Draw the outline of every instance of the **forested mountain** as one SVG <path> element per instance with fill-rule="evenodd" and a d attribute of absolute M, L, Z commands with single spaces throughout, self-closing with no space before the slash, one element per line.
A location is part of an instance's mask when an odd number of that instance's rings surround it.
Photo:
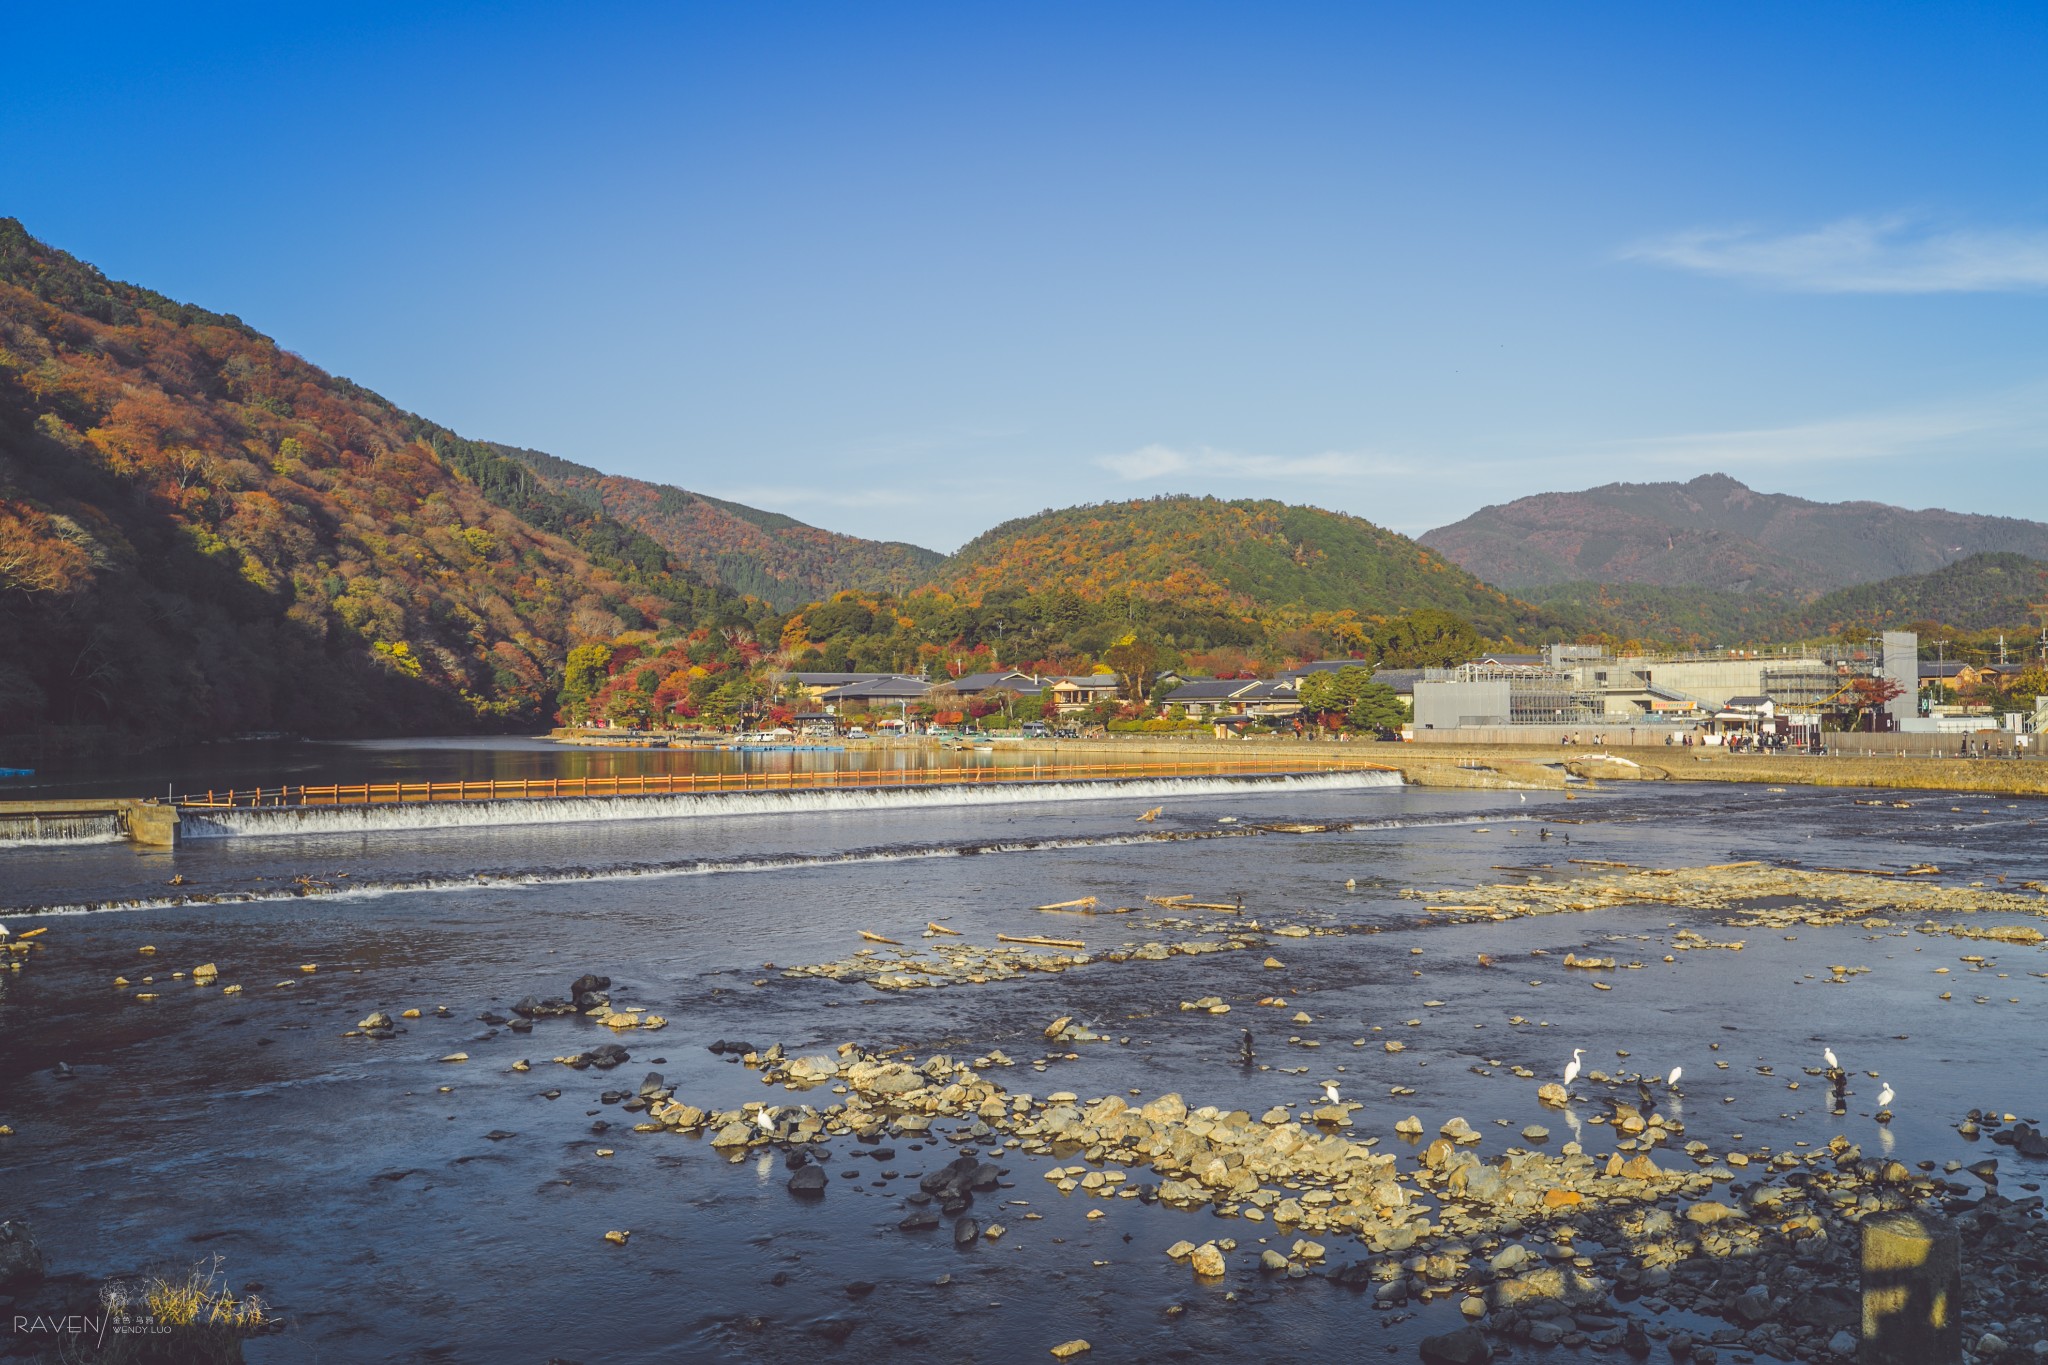
<path fill-rule="evenodd" d="M 1961 631 L 2025 630 L 2042 626 L 2037 610 L 2048 605 L 2048 562 L 2015 554 L 1981 554 L 1927 574 L 1900 577 L 1840 590 L 1786 611 L 1776 623 L 1780 634 L 1789 637 L 1908 627 L 1918 622 Z"/>
<path fill-rule="evenodd" d="M 579 641 L 767 616 L 768 608 L 707 584 L 647 536 L 549 487 L 528 467 L 306 363 L 238 320 L 121 283 L 0 218 L 0 735 L 83 725 L 161 739 L 276 728 L 329 736 L 536 723 L 546 718 L 567 649 Z"/>
<path fill-rule="evenodd" d="M 1488 634 L 1509 635 L 1532 621 L 1530 609 L 1415 542 L 1355 516 L 1274 501 L 1170 496 L 1049 511 L 1004 523 L 970 542 L 935 571 L 936 584 L 957 595 L 1061 588 L 1090 601 L 1124 597 L 1177 605 L 1183 609 L 1234 613 L 1264 621 L 1323 613 L 1350 613 L 1360 618 L 1385 617 L 1428 607 L 1455 612 Z"/>
<path fill-rule="evenodd" d="M 816 528 L 789 517 L 665 485 L 613 475 L 537 451 L 499 445 L 499 452 L 532 466 L 552 488 L 644 533 L 667 549 L 680 563 L 712 582 L 789 609 L 843 590 L 901 593 L 924 583 L 944 556 L 903 542 L 878 542 Z"/>
<path fill-rule="evenodd" d="M 1483 509 L 1456 523 L 1428 532 L 1419 539 L 1489 582 L 1514 591 L 1587 582 L 1758 592 L 1803 599 L 1857 584 L 1928 572 L 1976 554 L 2001 551 L 2048 559 L 2048 525 L 2019 519 L 1900 508 L 1873 502 L 1820 503 L 1787 495 L 1759 493 L 1727 475 L 1710 474 L 1682 483 L 1613 484 L 1573 493 L 1547 493 Z"/>

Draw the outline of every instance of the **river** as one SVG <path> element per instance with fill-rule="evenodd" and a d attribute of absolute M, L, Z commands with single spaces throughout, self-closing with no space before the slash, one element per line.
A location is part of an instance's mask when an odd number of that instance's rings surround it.
<path fill-rule="evenodd" d="M 1850 1140 L 1915 1162 L 1999 1156 L 2029 1191 L 2048 1169 L 1955 1131 L 1966 1109 L 2037 1107 L 2048 1070 L 2048 959 L 2040 948 L 1916 935 L 1907 924 L 1732 933 L 1719 915 L 1659 905 L 1494 922 L 1443 922 L 1403 889 L 1443 897 L 1541 865 L 1558 877 L 1603 862 L 1687 868 L 1749 860 L 1882 869 L 1937 863 L 1950 884 L 2038 881 L 2048 871 L 2047 802 L 1919 794 L 1910 805 L 1857 805 L 1853 791 L 1647 784 L 1578 794 L 1420 790 L 1364 774 L 1005 790 L 730 797 L 630 820 L 567 804 L 548 822 L 449 827 L 404 810 L 280 826 L 241 816 L 167 851 L 110 842 L 0 850 L 0 918 L 16 933 L 46 925 L 46 947 L 0 985 L 0 1157 L 7 1171 L 0 1215 L 29 1218 L 54 1270 L 96 1278 L 218 1257 L 233 1284 L 257 1283 L 285 1326 L 248 1344 L 250 1361 L 1027 1360 L 1084 1337 L 1098 1360 L 1293 1360 L 1399 1354 L 1461 1322 L 1455 1294 L 1391 1311 L 1320 1276 L 1265 1278 L 1239 1257 L 1221 1282 L 1196 1281 L 1168 1245 L 1234 1235 L 1244 1256 L 1292 1241 L 1275 1227 L 1145 1202 L 1061 1196 L 1043 1177 L 1060 1159 L 992 1146 L 1009 1186 L 976 1199 L 1007 1231 L 957 1250 L 950 1235 L 897 1230 L 914 1177 L 953 1157 L 946 1143 L 909 1143 L 813 1203 L 793 1199 L 772 1149 L 729 1160 L 700 1136 L 639 1132 L 604 1092 L 631 1091 L 651 1068 L 694 1106 L 794 1102 L 709 1044 L 731 1038 L 813 1054 L 846 1044 L 968 1059 L 998 1048 L 1021 1064 L 1000 1079 L 1013 1091 L 1158 1097 L 1248 1111 L 1313 1104 L 1325 1080 L 1363 1102 L 1350 1127 L 1414 1161 L 1393 1122 L 1468 1117 L 1491 1159 L 1529 1123 L 1567 1126 L 1535 1093 L 1581 1047 L 1590 1065 L 1686 1069 L 1685 1134 L 1716 1149 Z M 1249 919 L 1336 932 L 1264 940 L 1261 947 L 910 991 L 782 975 L 784 968 L 847 958 L 870 932 L 916 947 L 930 922 L 986 946 L 1000 933 L 1082 939 L 1092 949 L 1224 931 Z M 589 972 L 610 976 L 612 1000 L 665 1015 L 666 1029 L 619 1034 L 633 1061 L 610 1074 L 553 1063 L 615 1036 L 590 1018 L 543 1019 L 526 1035 L 479 1020 Z M 312 780 L 362 780 L 363 771 L 504 776 L 507 765 L 648 761 L 647 755 L 535 755 L 513 742 L 322 753 Z M 1787 1087 L 1834 1047 L 1856 1079 L 1846 1114 L 1828 1113 L 1824 1082 Z M 218 782 L 189 761 L 77 778 L 81 784 Z M 1567 951 L 1641 964 L 1597 991 L 1556 964 Z M 1243 908 L 1197 928 L 1145 898 L 1186 895 Z M 422 1011 L 387 1042 L 346 1036 L 371 1011 Z M 1109 1042 L 1052 1046 L 1042 1030 L 1063 1014 L 1091 1023 Z M 1033 907 L 1089 897 L 1132 914 L 1050 915 Z M 1872 1071 L 1898 1090 L 1892 1123 L 1875 1121 Z M 1744 948 L 1673 952 L 1681 930 Z M 1233 1006 L 1227 1017 L 1181 1005 L 1212 995 Z M 1364 1253 L 1330 1237 L 1332 1266 Z M 1249 1026 L 1260 1064 L 1237 1062 Z M 218 981 L 170 975 L 214 963 Z"/>

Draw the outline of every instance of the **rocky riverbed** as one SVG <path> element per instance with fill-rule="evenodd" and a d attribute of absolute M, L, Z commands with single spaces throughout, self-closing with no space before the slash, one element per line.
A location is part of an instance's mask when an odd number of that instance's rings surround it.
<path fill-rule="evenodd" d="M 1259 837 L 1125 839 L 1141 806 L 919 814 L 921 840 L 888 854 L 888 812 L 692 827 L 690 856 L 748 871 L 519 881 L 518 863 L 653 866 L 676 855 L 664 830 L 520 831 L 523 860 L 496 834 L 419 834 L 391 852 L 363 839 L 189 849 L 148 866 L 113 848 L 76 863 L 80 891 L 182 877 L 178 890 L 249 898 L 120 914 L 4 914 L 11 930 L 48 929 L 0 982 L 0 1117 L 10 1177 L 0 1219 L 26 1217 L 50 1276 L 90 1281 L 216 1255 L 272 1304 L 278 1333 L 248 1342 L 249 1360 L 1030 1359 L 1471 1359 L 1837 1360 L 1855 1347 L 1855 1249 L 1865 1220 L 1901 1208 L 1953 1217 L 1963 1230 L 1968 1341 L 1978 1359 L 2027 1359 L 2044 1338 L 2041 1094 L 2047 985 L 2033 811 L 1866 808 L 1844 793 L 1728 791 L 1718 807 L 1659 783 L 1582 795 L 1404 792 L 1169 801 L 1151 829 L 1262 829 Z M 375 888 L 316 897 L 263 891 L 306 877 Z M 16 886 L 61 879 L 39 863 Z"/>

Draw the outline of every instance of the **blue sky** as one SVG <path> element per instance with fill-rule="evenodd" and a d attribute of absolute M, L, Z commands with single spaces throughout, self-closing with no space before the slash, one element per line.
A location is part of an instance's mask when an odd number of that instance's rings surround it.
<path fill-rule="evenodd" d="M 2048 518 L 2048 7 L 2033 4 L 1590 4 L 414 5 L 39 7 L 11 15 L 0 55 L 0 212 L 118 276 L 242 316 L 292 349 L 459 430 L 782 511 L 830 528 L 950 549 L 997 520 L 1071 502 L 1187 491 L 1317 502 L 1415 533 L 1528 492 L 1725 471 L 1767 490 Z"/>

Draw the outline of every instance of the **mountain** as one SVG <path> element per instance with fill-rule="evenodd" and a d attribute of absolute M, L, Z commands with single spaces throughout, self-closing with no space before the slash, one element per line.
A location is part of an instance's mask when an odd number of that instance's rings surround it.
<path fill-rule="evenodd" d="M 1387 617 L 1431 607 L 1455 613 L 1491 635 L 1508 636 L 1531 619 L 1529 608 L 1414 541 L 1354 516 L 1268 500 L 1231 500 L 1181 495 L 1051 510 L 1002 524 L 971 541 L 935 571 L 934 584 L 959 597 L 978 598 L 998 592 L 1068 591 L 1087 601 L 1129 597 L 1186 610 L 1262 615 L 1349 611 L 1364 617 Z"/>
<path fill-rule="evenodd" d="M 1420 540 L 1483 579 L 1515 591 L 1559 584 L 1590 582 L 1755 592 L 1806 600 L 1839 588 L 1935 570 L 1978 553 L 2013 553 L 2048 559 L 2048 524 L 2009 518 L 1901 508 L 1873 502 L 1822 503 L 1782 494 L 1759 493 L 1725 474 L 1708 474 L 1684 483 L 1612 484 L 1580 492 L 1541 494 L 1482 509 L 1459 522 L 1428 532 Z"/>
<path fill-rule="evenodd" d="M 2044 625 L 2036 609 L 2048 603 L 2048 562 L 2006 552 L 1977 555 L 1927 574 L 1900 577 L 1840 590 L 1784 612 L 1777 627 L 1787 638 L 1933 623 L 1957 631 L 2032 630 Z"/>
<path fill-rule="evenodd" d="M 0 218 L 0 736 L 76 726 L 157 740 L 282 729 L 324 736 L 533 725 L 545 718 L 569 647 L 641 628 L 664 630 L 773 617 L 770 609 L 706 582 L 648 536 L 550 487 L 529 467 L 313 366 L 239 320 L 119 282 Z"/>
<path fill-rule="evenodd" d="M 533 467 L 549 487 L 644 533 L 667 549 L 677 561 L 709 581 L 788 609 L 844 590 L 902 593 L 926 581 L 945 556 L 907 543 L 873 541 L 816 528 L 789 517 L 665 485 L 613 475 L 534 450 L 497 445 L 499 453 Z"/>

